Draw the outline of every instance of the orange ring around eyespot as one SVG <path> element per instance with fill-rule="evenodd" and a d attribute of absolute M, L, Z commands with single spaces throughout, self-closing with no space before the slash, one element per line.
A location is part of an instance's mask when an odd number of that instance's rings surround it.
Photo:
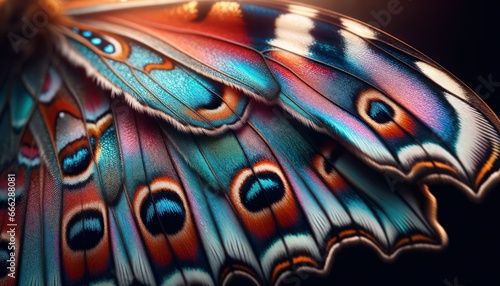
<path fill-rule="evenodd" d="M 416 129 L 416 125 L 413 119 L 409 116 L 407 112 L 402 109 L 395 103 L 380 92 L 372 89 L 361 93 L 358 98 L 357 105 L 358 112 L 365 122 L 366 122 L 385 138 L 392 140 L 396 140 L 405 137 L 407 133 L 414 134 Z M 390 106 L 394 111 L 394 115 L 393 120 L 382 124 L 375 121 L 368 114 L 371 101 L 380 101 Z"/>
<path fill-rule="evenodd" d="M 235 207 L 238 214 L 247 228 L 259 239 L 265 239 L 270 237 L 276 230 L 277 224 L 281 227 L 288 227 L 296 223 L 298 219 L 298 211 L 296 202 L 286 178 L 282 171 L 277 164 L 269 160 L 261 160 L 254 165 L 253 168 L 245 168 L 239 171 L 231 183 L 230 192 L 231 200 Z M 281 200 L 274 203 L 271 206 L 257 212 L 248 211 L 241 201 L 240 196 L 241 188 L 247 179 L 259 173 L 261 171 L 270 171 L 276 174 L 281 178 L 284 188 L 285 193 Z"/>
<path fill-rule="evenodd" d="M 130 56 L 130 49 L 129 45 L 122 36 L 116 35 L 90 26 L 67 19 L 65 19 L 63 25 L 67 27 L 75 27 L 81 30 L 87 30 L 100 36 L 104 39 L 115 46 L 115 52 L 112 54 L 107 54 L 97 48 L 93 45 L 85 38 L 75 33 L 70 32 L 69 33 L 70 29 L 64 30 L 64 33 L 69 37 L 75 39 L 79 39 L 78 41 L 94 52 L 102 56 L 103 57 L 113 59 L 120 62 L 126 62 Z"/>
<path fill-rule="evenodd" d="M 84 204 L 76 204 L 71 208 L 67 210 L 65 208 L 62 219 L 61 236 L 62 243 L 61 244 L 63 267 L 69 279 L 73 282 L 83 279 L 85 268 L 94 274 L 105 271 L 109 257 L 110 250 L 109 241 L 109 232 L 107 212 L 105 207 L 94 193 L 93 199 L 82 203 Z M 82 251 L 75 251 L 70 248 L 65 239 L 65 237 L 68 225 L 71 219 L 78 213 L 87 210 L 95 210 L 101 213 L 103 217 L 103 237 L 95 247 L 84 252 Z M 89 198 L 89 189 L 84 197 Z M 74 196 L 84 196 L 81 194 L 76 194 L 75 192 Z M 88 259 L 92 261 L 92 263 L 88 263 Z M 66 197 L 65 201 L 68 201 Z"/>
<path fill-rule="evenodd" d="M 152 180 L 149 186 L 143 185 L 137 189 L 134 199 L 134 214 L 139 226 L 143 239 L 145 240 L 150 253 L 154 260 L 164 267 L 170 263 L 172 258 L 172 254 L 167 246 L 169 242 L 177 258 L 185 260 L 195 260 L 198 249 L 198 242 L 195 231 L 188 203 L 182 188 L 176 180 L 166 177 L 162 177 Z M 151 194 L 162 190 L 168 190 L 176 193 L 181 199 L 184 206 L 186 215 L 183 227 L 178 233 L 171 235 L 165 234 L 154 236 L 150 234 L 143 222 L 140 213 L 143 201 Z M 158 251 L 159 248 L 163 251 Z"/>
<path fill-rule="evenodd" d="M 327 173 L 323 166 L 326 164 L 330 164 L 326 159 L 334 152 L 336 148 L 336 144 L 329 143 L 322 146 L 320 150 L 321 154 L 316 155 L 313 160 L 313 164 L 317 172 L 320 176 L 328 185 L 333 191 L 338 192 L 347 189 L 347 183 L 334 168 L 332 165 L 332 172 Z"/>
<path fill-rule="evenodd" d="M 223 119 L 227 118 L 231 116 L 235 113 L 237 108 L 240 103 L 240 99 L 242 96 L 241 91 L 231 87 L 225 85 L 224 91 L 221 97 L 222 101 L 221 105 L 215 109 L 198 109 L 197 111 L 200 115 L 209 120 L 214 121 Z"/>

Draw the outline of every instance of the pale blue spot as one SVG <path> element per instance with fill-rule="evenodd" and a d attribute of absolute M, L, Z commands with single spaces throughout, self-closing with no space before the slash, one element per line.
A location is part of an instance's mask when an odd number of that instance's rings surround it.
<path fill-rule="evenodd" d="M 102 42 L 103 41 L 99 38 L 92 38 L 91 41 L 92 44 L 96 45 L 100 45 Z"/>
<path fill-rule="evenodd" d="M 369 116 L 377 122 L 380 123 L 385 123 L 391 120 L 391 119 L 394 115 L 394 111 L 385 103 L 377 101 L 375 101 L 371 103 L 371 104 L 369 112 Z"/>
<path fill-rule="evenodd" d="M 156 209 L 158 212 L 159 216 L 161 216 L 166 213 L 175 214 L 182 214 L 183 212 L 182 208 L 180 207 L 178 203 L 167 199 L 162 199 L 158 201 L 157 201 L 155 205 L 156 205 Z M 148 208 L 147 213 L 147 221 L 152 221 L 154 214 L 154 208 L 152 203 Z"/>
<path fill-rule="evenodd" d="M 62 166 L 63 172 L 67 174 L 77 174 L 83 171 L 83 169 L 87 166 L 82 166 L 81 164 L 88 161 L 89 159 L 90 154 L 87 148 L 82 148 L 75 153 L 63 159 Z"/>
<path fill-rule="evenodd" d="M 258 179 L 258 182 L 253 183 L 250 189 L 247 193 L 245 198 L 249 201 L 253 199 L 258 196 L 260 191 L 261 191 L 261 187 L 266 190 L 279 187 L 279 184 L 275 181 L 271 179 Z"/>
<path fill-rule="evenodd" d="M 108 44 L 104 49 L 104 53 L 105 52 L 109 54 L 114 53 L 115 49 L 113 45 L 112 44 Z"/>
<path fill-rule="evenodd" d="M 78 223 L 74 224 L 70 231 L 70 238 L 71 240 L 76 236 L 82 233 L 82 232 L 90 230 L 96 232 L 100 232 L 102 231 L 102 227 L 99 219 L 95 218 L 86 218 L 88 219 L 84 219 L 82 223 Z"/>
<path fill-rule="evenodd" d="M 89 37 L 92 35 L 92 32 L 88 31 L 86 31 L 82 32 L 82 34 L 83 36 L 88 38 Z"/>

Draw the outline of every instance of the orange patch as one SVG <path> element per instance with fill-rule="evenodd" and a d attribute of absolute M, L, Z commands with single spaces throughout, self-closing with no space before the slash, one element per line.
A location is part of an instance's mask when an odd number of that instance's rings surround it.
<path fill-rule="evenodd" d="M 130 55 L 130 48 L 128 44 L 125 39 L 118 35 L 112 34 L 105 31 L 70 20 L 66 20 L 62 25 L 69 27 L 75 27 L 81 30 L 85 30 L 90 31 L 94 34 L 98 35 L 104 39 L 112 44 L 115 48 L 115 54 L 108 54 L 103 52 L 90 43 L 87 39 L 73 32 L 69 32 L 68 30 L 64 31 L 67 36 L 74 38 L 91 50 L 97 54 L 103 57 L 113 59 L 120 62 L 127 62 Z"/>
<path fill-rule="evenodd" d="M 293 265 L 307 264 L 313 267 L 318 268 L 321 266 L 312 258 L 307 256 L 302 255 L 298 256 L 292 257 L 292 261 Z M 291 265 L 289 259 L 278 264 L 273 270 L 273 272 L 271 278 L 271 284 L 274 284 L 276 280 L 282 272 L 291 267 L 292 263 Z"/>
<path fill-rule="evenodd" d="M 144 67 L 144 71 L 148 73 L 155 69 L 164 70 L 172 70 L 174 67 L 174 63 L 170 60 L 166 58 L 164 58 L 162 63 L 156 63 L 148 64 Z"/>
<path fill-rule="evenodd" d="M 493 149 L 491 155 L 481 169 L 476 178 L 475 183 L 476 187 L 479 186 L 480 182 L 482 181 L 484 177 L 487 173 L 489 171 L 493 168 L 493 164 L 497 161 L 499 154 L 499 147 L 497 142 L 492 142 L 492 145 Z"/>

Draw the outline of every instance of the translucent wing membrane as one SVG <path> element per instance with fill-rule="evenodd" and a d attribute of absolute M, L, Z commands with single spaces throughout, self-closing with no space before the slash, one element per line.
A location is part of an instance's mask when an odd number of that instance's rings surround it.
<path fill-rule="evenodd" d="M 290 274 L 304 269 L 324 273 L 339 246 L 360 241 L 376 248 L 383 257 L 393 258 L 403 249 L 419 247 L 440 248 L 448 242 L 446 234 L 436 220 L 436 202 L 425 185 L 432 180 L 447 180 L 461 187 L 473 197 L 479 197 L 499 179 L 500 121 L 474 93 L 430 59 L 395 39 L 354 20 L 333 13 L 287 3 L 254 1 L 232 2 L 101 1 L 64 1 L 61 7 L 67 16 L 47 25 L 50 36 L 44 40 L 56 48 L 43 58 L 11 57 L 7 50 L 0 57 L 9 67 L 0 67 L 0 243 L 0 259 L 15 254 L 18 272 L 14 280 L 0 262 L 0 285 L 73 284 L 164 285 L 219 285 L 240 274 L 259 284 L 278 284 Z M 15 244 L 9 244 L 12 226 L 17 230 Z M 9 215 L 12 200 L 16 202 L 16 218 Z M 10 191 L 12 176 L 16 176 L 16 194 Z"/>

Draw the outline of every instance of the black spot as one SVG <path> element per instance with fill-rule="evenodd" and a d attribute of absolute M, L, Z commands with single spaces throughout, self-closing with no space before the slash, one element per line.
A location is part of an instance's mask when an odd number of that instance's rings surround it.
<path fill-rule="evenodd" d="M 140 209 L 140 215 L 143 222 L 149 232 L 153 235 L 160 235 L 164 230 L 166 234 L 173 235 L 182 229 L 186 216 L 186 211 L 183 202 L 179 195 L 174 192 L 166 190 L 161 190 L 147 197 L 143 202 Z"/>
<path fill-rule="evenodd" d="M 376 100 L 370 102 L 369 105 L 368 115 L 375 121 L 378 123 L 383 124 L 391 121 L 394 117 L 395 113 L 392 107 L 387 104 L 386 103 L 381 101 Z"/>
<path fill-rule="evenodd" d="M 283 14 L 280 12 L 263 6 L 244 3 L 241 4 L 243 15 L 247 32 L 250 39 L 254 39 L 252 47 L 258 50 L 262 51 L 270 48 L 269 42 L 276 37 L 275 34 L 275 29 L 264 29 L 261 27 L 275 27 L 276 19 Z"/>
<path fill-rule="evenodd" d="M 73 216 L 69 222 L 66 229 L 66 240 L 69 247 L 75 251 L 80 251 L 89 250 L 95 247 L 100 242 L 104 235 L 104 223 L 102 214 L 97 210 L 84 210 Z"/>
<path fill-rule="evenodd" d="M 197 17 L 192 21 L 195 22 L 200 22 L 204 20 L 208 15 L 212 8 L 214 4 L 215 3 L 203 2 L 197 2 Z"/>
<path fill-rule="evenodd" d="M 78 175 L 85 171 L 89 165 L 91 160 L 91 153 L 87 147 L 83 147 L 70 154 L 63 158 L 61 166 L 62 166 L 62 171 L 64 175 L 71 176 Z"/>
<path fill-rule="evenodd" d="M 260 211 L 265 208 L 271 206 L 272 204 L 281 200 L 285 193 L 284 184 L 282 181 L 280 176 L 273 172 L 267 171 L 256 173 L 256 176 L 251 176 L 243 183 L 240 195 L 240 199 L 243 204 L 249 211 L 256 212 Z"/>

